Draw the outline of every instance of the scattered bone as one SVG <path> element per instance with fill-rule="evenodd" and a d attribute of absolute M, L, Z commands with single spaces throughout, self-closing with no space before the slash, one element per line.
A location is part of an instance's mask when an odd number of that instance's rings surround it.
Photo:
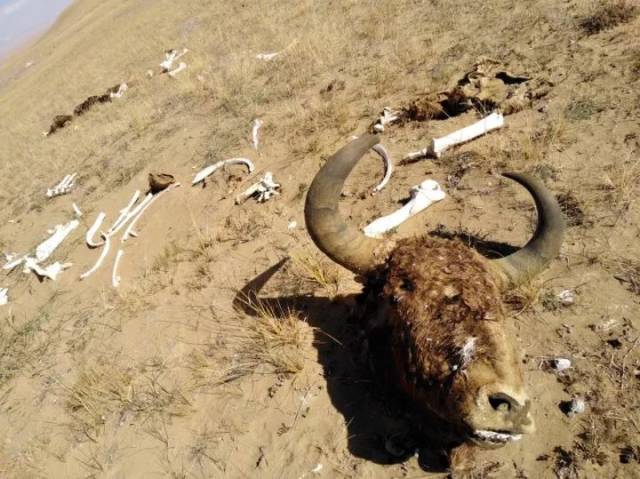
<path fill-rule="evenodd" d="M 437 182 L 433 180 L 425 180 L 420 185 L 412 187 L 410 191 L 411 198 L 408 203 L 394 213 L 380 218 L 367 225 L 364 229 L 364 234 L 370 237 L 380 237 L 385 233 L 397 227 L 411 217 L 417 214 L 428 207 L 435 202 L 442 200 L 446 195 Z"/>
<path fill-rule="evenodd" d="M 137 201 L 140 195 L 140 191 L 136 190 L 133 195 L 129 203 L 120 211 L 120 215 L 112 226 L 107 230 L 106 235 L 111 236 L 121 229 L 130 217 L 129 213 Z"/>
<path fill-rule="evenodd" d="M 12 270 L 24 261 L 25 255 L 20 255 L 16 253 L 8 253 L 10 254 L 4 253 L 5 259 L 7 261 L 3 267 L 4 270 Z"/>
<path fill-rule="evenodd" d="M 114 263 L 112 275 L 112 287 L 117 288 L 120 284 L 121 279 L 117 272 L 119 265 L 121 259 L 125 252 L 121 249 L 119 249 L 116 255 L 116 257 Z"/>
<path fill-rule="evenodd" d="M 0 306 L 5 305 L 7 304 L 9 300 L 8 297 L 8 288 L 0 288 Z"/>
<path fill-rule="evenodd" d="M 149 187 L 150 192 L 154 194 L 159 192 L 165 189 L 172 184 L 175 183 L 175 177 L 172 175 L 164 173 L 149 173 L 148 177 Z"/>
<path fill-rule="evenodd" d="M 79 218 L 83 216 L 83 214 L 82 212 L 76 203 L 72 203 L 72 208 L 76 216 Z"/>
<path fill-rule="evenodd" d="M 39 245 L 36 249 L 36 257 L 37 262 L 41 262 L 47 259 L 72 231 L 79 226 L 79 220 L 73 220 L 64 225 L 56 225 L 54 228 L 54 232 L 52 236 Z"/>
<path fill-rule="evenodd" d="M 149 207 L 154 202 L 160 197 L 166 193 L 182 185 L 179 183 L 173 183 L 166 188 L 155 195 L 148 194 L 138 208 L 129 216 L 133 218 L 125 232 L 122 237 L 121 241 L 124 242 L 131 236 L 138 236 L 134 231 L 134 227 L 144 213 Z"/>
<path fill-rule="evenodd" d="M 569 359 L 565 358 L 555 358 L 551 361 L 551 365 L 554 370 L 558 372 L 562 372 L 570 368 L 571 368 L 571 362 Z"/>
<path fill-rule="evenodd" d="M 249 160 L 245 158 L 234 158 L 230 159 L 224 160 L 218 162 L 203 169 L 196 174 L 191 184 L 194 185 L 204 180 L 218 169 L 223 166 L 240 164 L 246 165 L 249 173 L 252 173 L 254 169 L 253 163 Z"/>
<path fill-rule="evenodd" d="M 165 52 L 165 59 L 160 65 L 163 73 L 168 73 L 173 66 L 173 62 L 185 55 L 189 50 L 185 47 L 182 52 L 178 53 L 176 50 L 172 49 Z"/>
<path fill-rule="evenodd" d="M 269 53 L 260 53 L 256 55 L 256 58 L 261 60 L 270 61 L 282 53 L 280 52 L 273 52 Z"/>
<path fill-rule="evenodd" d="M 566 289 L 557 294 L 558 301 L 559 301 L 561 305 L 565 306 L 569 306 L 575 303 L 576 295 L 575 296 L 575 291 L 568 289 Z"/>
<path fill-rule="evenodd" d="M 87 232 L 85 237 L 86 243 L 90 248 L 96 248 L 103 245 L 106 242 L 102 241 L 97 244 L 93 239 L 98 230 L 102 224 L 106 216 L 105 212 L 100 212 L 97 217 L 94 223 Z"/>
<path fill-rule="evenodd" d="M 311 470 L 312 473 L 317 474 L 321 472 L 323 468 L 323 464 L 319 463 Z"/>
<path fill-rule="evenodd" d="M 128 86 L 126 82 L 122 82 L 119 86 L 116 92 L 110 92 L 110 95 L 109 93 L 111 99 L 116 98 L 121 98 L 128 89 Z"/>
<path fill-rule="evenodd" d="M 381 115 L 378 119 L 373 126 L 373 130 L 380 133 L 384 131 L 385 126 L 391 124 L 400 120 L 399 112 L 395 111 L 388 107 L 385 107 Z"/>
<path fill-rule="evenodd" d="M 483 135 L 493 130 L 500 128 L 504 126 L 504 118 L 501 113 L 495 112 L 490 115 L 473 124 L 452 133 L 441 138 L 435 138 L 428 147 L 422 150 L 408 154 L 403 161 L 411 161 L 426 156 L 433 156 L 438 158 L 448 149 L 454 146 L 467 142 Z"/>
<path fill-rule="evenodd" d="M 48 278 L 55 281 L 60 273 L 72 266 L 72 263 L 64 263 L 56 262 L 46 267 L 43 267 L 38 264 L 37 259 L 32 257 L 25 258 L 25 272 L 31 271 L 35 273 L 40 279 Z"/>
<path fill-rule="evenodd" d="M 381 144 L 376 144 L 371 148 L 383 159 L 385 166 L 385 173 L 383 178 L 381 182 L 374 188 L 374 192 L 378 192 L 382 190 L 386 186 L 390 179 L 393 169 L 392 163 L 388 153 L 385 149 Z"/>
<path fill-rule="evenodd" d="M 80 275 L 80 280 L 87 278 L 100 268 L 104 260 L 108 254 L 110 247 L 110 238 L 102 232 L 103 241 L 104 246 L 100 255 L 94 266 L 84 273 Z"/>
<path fill-rule="evenodd" d="M 258 135 L 258 131 L 264 123 L 260 119 L 255 119 L 253 123 L 252 132 L 252 136 L 253 146 L 256 151 L 258 150 L 259 140 Z"/>
<path fill-rule="evenodd" d="M 290 231 L 294 230 L 297 226 L 297 221 L 293 220 L 288 223 L 288 230 Z"/>
<path fill-rule="evenodd" d="M 69 193 L 75 184 L 76 173 L 72 173 L 74 174 L 67 175 L 55 186 L 53 188 L 47 189 L 46 196 L 50 198 L 62 195 Z"/>
<path fill-rule="evenodd" d="M 569 417 L 572 417 L 576 415 L 584 413 L 586 409 L 586 404 L 584 400 L 580 398 L 575 398 L 569 401 L 562 401 L 560 406 L 562 411 Z"/>
<path fill-rule="evenodd" d="M 175 69 L 166 73 L 173 78 L 175 78 L 176 75 L 187 68 L 187 67 L 186 63 L 182 62 L 180 62 L 179 66 Z"/>
<path fill-rule="evenodd" d="M 249 198 L 255 196 L 258 202 L 262 203 L 268 201 L 270 198 L 279 194 L 278 190 L 281 185 L 273 181 L 273 174 L 270 172 L 266 172 L 264 176 L 259 181 L 255 183 L 242 193 L 236 197 L 235 202 L 237 204 L 242 204 Z"/>

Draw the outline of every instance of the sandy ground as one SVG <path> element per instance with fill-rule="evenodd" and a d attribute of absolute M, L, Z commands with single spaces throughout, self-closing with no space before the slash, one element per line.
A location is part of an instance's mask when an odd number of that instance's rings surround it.
<path fill-rule="evenodd" d="M 511 312 L 508 326 L 521 350 L 539 432 L 500 450 L 481 452 L 468 478 L 640 478 L 640 241 L 640 17 L 632 2 L 532 1 L 350 1 L 336 2 L 108 1 L 78 0 L 46 35 L 0 67 L 0 171 L 6 180 L 0 192 L 0 248 L 24 254 L 47 237 L 47 230 L 73 218 L 72 201 L 84 211 L 80 226 L 55 253 L 54 259 L 74 264 L 54 283 L 17 271 L 0 275 L 0 287 L 8 287 L 10 303 L 0 308 L 0 476 L 10 478 L 142 477 L 389 478 L 446 477 L 448 473 L 433 467 L 424 448 L 399 459 L 388 452 L 389 440 L 407 432 L 412 420 L 401 402 L 373 377 L 362 356 L 360 327 L 353 319 L 358 286 L 349 272 L 333 265 L 315 250 L 303 226 L 304 193 L 321 163 L 354 135 L 363 132 L 385 106 L 399 108 L 422 96 L 450 88 L 482 58 L 491 58 L 509 70 L 552 85 L 547 94 L 507 118 L 507 127 L 450 152 L 438 161 L 425 160 L 397 167 L 388 187 L 375 196 L 369 193 L 382 176 L 382 164 L 374 153 L 367 156 L 349 179 L 342 205 L 344 214 L 358 226 L 401 205 L 411 187 L 430 177 L 440 182 L 449 196 L 393 232 L 398 237 L 446 231 L 518 246 L 531 235 L 536 211 L 524 192 L 497 174 L 504 169 L 536 172 L 561 199 L 571 223 L 561 255 L 537 283 L 506 296 Z M 138 224 L 138 236 L 124 244 L 119 289 L 110 287 L 115 246 L 101 270 L 86 280 L 78 280 L 101 253 L 84 245 L 84 233 L 102 210 L 111 224 L 135 190 L 145 191 L 148 172 L 171 172 L 183 185 L 159 198 Z M 475 121 L 481 112 L 471 111 L 445 120 L 419 121 L 388 127 L 381 140 L 396 162 L 433 138 Z M 49 137 L 43 136 L 55 115 L 71 113 L 76 104 L 124 80 L 132 84 L 123 98 L 98 106 Z M 263 292 L 273 310 L 238 307 L 238 292 L 283 258 L 291 258 L 268 282 Z M 282 186 L 281 194 L 268 202 L 234 205 L 234 196 L 268 170 Z M 204 187 L 190 187 L 192 175 L 202 166 L 238 155 L 253 159 L 257 169 L 250 177 L 240 166 L 217 172 Z M 187 69 L 174 78 L 157 74 L 166 49 L 188 47 Z M 73 171 L 79 175 L 72 193 L 49 200 L 44 191 Z M 567 418 L 559 404 L 573 398 L 585 399 L 586 412 Z M 560 374 L 545 367 L 549 358 L 570 358 L 573 367 Z M 251 121 L 263 120 L 258 152 L 251 147 Z M 564 306 L 556 296 L 565 289 L 575 293 L 575 303 Z M 286 51 L 271 61 L 257 60 L 256 53 Z"/>

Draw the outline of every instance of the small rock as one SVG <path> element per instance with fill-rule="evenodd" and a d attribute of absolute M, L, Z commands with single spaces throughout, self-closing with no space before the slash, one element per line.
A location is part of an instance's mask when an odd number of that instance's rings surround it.
<path fill-rule="evenodd" d="M 568 417 L 572 417 L 576 415 L 584 413 L 586 408 L 585 400 L 579 398 L 575 398 L 569 401 L 562 401 L 560 404 L 560 408 Z"/>
<path fill-rule="evenodd" d="M 561 305 L 566 306 L 567 306 L 571 305 L 575 303 L 576 296 L 575 295 L 575 291 L 568 289 L 566 289 L 558 293 L 557 297 Z"/>
<path fill-rule="evenodd" d="M 567 369 L 571 368 L 571 362 L 569 359 L 565 358 L 556 358 L 551 361 L 551 365 L 554 370 L 558 372 L 561 372 Z"/>

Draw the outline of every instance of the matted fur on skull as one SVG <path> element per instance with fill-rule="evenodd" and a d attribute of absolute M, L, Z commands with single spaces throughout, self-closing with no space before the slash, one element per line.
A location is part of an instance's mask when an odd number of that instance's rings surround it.
<path fill-rule="evenodd" d="M 503 174 L 524 186 L 534 198 L 538 213 L 538 226 L 532 239 L 523 248 L 504 258 L 489 260 L 459 241 L 439 238 L 419 237 L 396 241 L 371 239 L 343 220 L 338 211 L 338 200 L 346 178 L 362 155 L 378 142 L 376 135 L 364 135 L 343 148 L 330 158 L 314 179 L 306 198 L 305 217 L 310 235 L 317 246 L 334 261 L 360 275 L 364 281 L 368 306 L 366 314 L 371 334 L 382 329 L 388 353 L 390 366 L 385 375 L 412 399 L 419 408 L 448 422 L 462 436 L 481 446 L 497 447 L 536 430 L 524 381 L 520 357 L 505 327 L 506 314 L 500 297 L 502 289 L 528 281 L 543 270 L 558 253 L 562 242 L 564 221 L 557 202 L 541 182 L 528 175 L 511 173 Z"/>

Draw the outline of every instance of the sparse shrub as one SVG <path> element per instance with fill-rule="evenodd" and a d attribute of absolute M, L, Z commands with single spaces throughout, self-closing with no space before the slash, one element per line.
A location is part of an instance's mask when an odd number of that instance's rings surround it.
<path fill-rule="evenodd" d="M 582 98 L 571 102 L 565 109 L 565 116 L 568 120 L 577 121 L 581 121 L 590 119 L 592 115 L 603 110 L 603 108 L 599 106 L 592 100 L 588 98 Z"/>
<path fill-rule="evenodd" d="M 592 35 L 614 27 L 620 24 L 626 23 L 632 20 L 638 13 L 638 7 L 627 0 L 603 0 L 596 5 L 590 14 L 584 17 L 580 21 L 580 26 L 587 34 Z"/>

